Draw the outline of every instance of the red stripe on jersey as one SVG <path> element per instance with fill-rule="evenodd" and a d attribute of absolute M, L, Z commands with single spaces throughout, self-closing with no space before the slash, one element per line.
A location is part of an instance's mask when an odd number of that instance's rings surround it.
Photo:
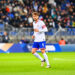
<path fill-rule="evenodd" d="M 43 25 L 42 28 L 46 28 L 46 25 Z"/>

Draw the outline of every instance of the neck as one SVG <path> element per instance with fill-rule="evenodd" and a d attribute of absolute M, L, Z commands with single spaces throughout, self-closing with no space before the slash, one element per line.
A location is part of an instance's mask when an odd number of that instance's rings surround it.
<path fill-rule="evenodd" d="M 38 18 L 37 20 L 34 22 L 38 22 Z"/>

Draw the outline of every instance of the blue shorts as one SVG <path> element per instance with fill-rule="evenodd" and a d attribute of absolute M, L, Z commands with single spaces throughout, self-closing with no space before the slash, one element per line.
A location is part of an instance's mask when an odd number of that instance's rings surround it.
<path fill-rule="evenodd" d="M 35 48 L 40 49 L 38 48 L 42 49 L 45 49 L 46 47 L 46 41 L 41 41 L 43 42 L 34 42 L 33 44 L 33 48 Z"/>

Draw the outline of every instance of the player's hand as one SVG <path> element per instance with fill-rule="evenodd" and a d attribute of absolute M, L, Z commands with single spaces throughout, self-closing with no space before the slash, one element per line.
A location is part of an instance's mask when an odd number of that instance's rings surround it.
<path fill-rule="evenodd" d="M 36 37 L 33 35 L 32 38 L 33 39 Z"/>
<path fill-rule="evenodd" d="M 39 30 L 38 29 L 34 29 L 34 32 L 39 32 Z"/>

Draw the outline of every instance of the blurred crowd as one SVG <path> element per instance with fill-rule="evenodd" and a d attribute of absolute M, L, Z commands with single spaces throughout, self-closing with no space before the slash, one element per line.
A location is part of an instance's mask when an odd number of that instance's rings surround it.
<path fill-rule="evenodd" d="M 32 12 L 35 11 L 39 12 L 39 18 L 40 20 L 44 20 L 44 21 L 48 28 L 49 27 L 58 28 L 60 26 L 64 28 L 66 28 L 71 27 L 69 28 L 75 27 L 75 0 L 0 0 L 0 24 L 3 23 L 5 23 L 6 26 L 11 25 L 15 27 L 32 27 L 33 18 L 32 17 Z"/>

